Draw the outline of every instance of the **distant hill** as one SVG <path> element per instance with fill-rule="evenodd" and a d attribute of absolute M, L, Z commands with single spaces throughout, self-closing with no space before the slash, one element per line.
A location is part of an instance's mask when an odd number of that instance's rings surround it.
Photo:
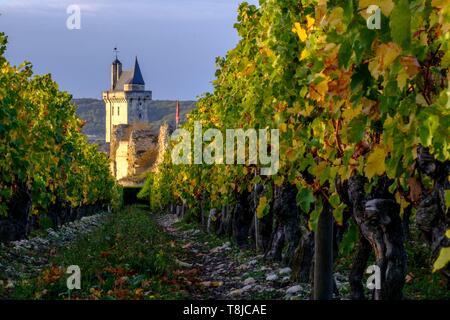
<path fill-rule="evenodd" d="M 77 113 L 79 117 L 87 122 L 83 129 L 84 133 L 89 136 L 90 139 L 95 140 L 99 140 L 104 139 L 105 135 L 105 117 L 106 119 L 104 102 L 102 100 L 94 99 L 74 99 L 73 102 L 78 106 Z M 151 101 L 151 105 L 148 116 L 154 128 L 158 128 L 164 121 L 169 123 L 170 125 L 175 126 L 176 101 L 160 100 Z M 187 113 L 196 107 L 196 101 L 180 101 L 181 108 L 181 118 L 184 122 Z"/>

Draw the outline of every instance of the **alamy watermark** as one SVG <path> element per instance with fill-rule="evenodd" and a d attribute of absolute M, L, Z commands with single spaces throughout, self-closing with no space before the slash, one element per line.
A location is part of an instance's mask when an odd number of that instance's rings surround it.
<path fill-rule="evenodd" d="M 81 288 L 81 271 L 79 266 L 77 265 L 72 265 L 67 268 L 67 269 L 66 273 L 71 275 L 67 278 L 66 284 L 69 291 L 70 290 L 75 290 L 73 289 L 80 290 Z"/>
<path fill-rule="evenodd" d="M 81 28 L 81 9 L 79 5 L 75 4 L 72 4 L 67 7 L 66 12 L 69 16 L 66 21 L 66 25 L 67 29 L 72 30 L 80 30 Z"/>
<path fill-rule="evenodd" d="M 381 290 L 381 270 L 379 266 L 375 265 L 372 265 L 367 268 L 366 272 L 367 274 L 371 274 L 368 279 L 366 285 L 366 287 L 370 290 Z"/>
<path fill-rule="evenodd" d="M 225 142 L 222 132 L 217 129 L 209 129 L 204 132 L 201 123 L 197 121 L 194 125 L 193 140 L 191 133 L 185 129 L 177 129 L 172 135 L 171 140 L 177 143 L 171 153 L 173 164 L 196 164 L 219 165 L 223 164 L 232 165 L 261 165 L 261 175 L 267 176 L 277 174 L 279 169 L 279 129 L 246 129 L 226 129 Z M 205 142 L 209 144 L 204 147 Z"/>
<path fill-rule="evenodd" d="M 381 8 L 376 5 L 370 5 L 367 9 L 367 13 L 372 15 L 367 18 L 367 25 L 368 29 L 373 30 L 375 29 L 380 30 L 381 28 Z"/>

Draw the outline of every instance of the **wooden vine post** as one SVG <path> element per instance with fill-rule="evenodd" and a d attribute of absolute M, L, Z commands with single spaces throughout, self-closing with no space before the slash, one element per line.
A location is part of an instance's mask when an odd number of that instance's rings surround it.
<path fill-rule="evenodd" d="M 320 215 L 318 220 L 317 229 L 315 235 L 315 252 L 314 275 L 314 287 L 313 296 L 314 300 L 331 300 L 333 293 L 333 220 L 332 211 L 329 203 L 325 199 L 323 210 Z"/>

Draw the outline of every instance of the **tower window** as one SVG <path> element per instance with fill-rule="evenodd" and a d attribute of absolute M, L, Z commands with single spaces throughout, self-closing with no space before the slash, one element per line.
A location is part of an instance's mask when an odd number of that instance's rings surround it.
<path fill-rule="evenodd" d="M 119 106 L 117 112 L 118 110 L 118 116 L 120 116 L 120 108 Z"/>
<path fill-rule="evenodd" d="M 114 114 L 114 106 L 112 106 L 112 117 Z"/>

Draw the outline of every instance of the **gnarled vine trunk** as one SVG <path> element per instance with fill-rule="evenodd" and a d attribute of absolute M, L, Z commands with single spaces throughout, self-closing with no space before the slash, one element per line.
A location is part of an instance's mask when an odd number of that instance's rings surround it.
<path fill-rule="evenodd" d="M 302 236 L 298 245 L 295 251 L 294 256 L 290 265 L 292 269 L 292 280 L 297 281 L 303 283 L 308 283 L 312 281 L 311 276 L 313 273 L 312 269 L 314 256 L 314 233 L 310 231 L 309 232 L 306 228 L 302 228 Z"/>
<path fill-rule="evenodd" d="M 251 199 L 250 200 L 251 194 L 247 190 L 237 196 L 237 200 L 236 205 L 234 208 L 232 219 L 232 234 L 234 239 L 239 246 L 244 246 L 248 245 L 249 231 L 252 223 L 253 215 L 250 205 Z"/>
<path fill-rule="evenodd" d="M 300 230 L 299 215 L 300 213 L 296 201 L 297 190 L 295 186 L 287 183 L 275 189 L 272 211 L 275 222 L 275 227 L 272 233 L 270 244 L 265 254 L 266 259 L 279 261 L 282 260 L 285 264 L 290 265 L 294 256 L 294 254 L 300 240 Z M 283 257 L 282 253 L 285 245 L 287 246 Z"/>
<path fill-rule="evenodd" d="M 433 260 L 437 258 L 440 252 L 441 248 L 450 247 L 450 239 L 445 236 L 446 230 L 450 229 L 450 208 L 446 208 L 445 201 L 445 191 L 450 189 L 450 183 L 448 179 L 450 171 L 450 162 L 443 163 L 436 161 L 426 147 L 418 146 L 418 167 L 421 173 L 425 174 L 432 178 L 435 183 L 434 187 L 431 191 L 422 194 L 422 199 L 416 211 L 416 222 L 418 226 L 431 246 L 432 252 Z M 440 272 L 447 278 L 447 285 L 450 289 L 450 265 Z"/>
<path fill-rule="evenodd" d="M 367 243 L 369 243 L 375 255 L 377 265 L 380 269 L 380 280 L 381 288 L 374 290 L 374 299 L 379 300 L 386 300 L 401 299 L 403 287 L 405 282 L 406 266 L 406 254 L 403 244 L 404 238 L 399 206 L 388 192 L 389 182 L 385 177 L 381 177 L 377 186 L 370 195 L 366 195 L 364 191 L 365 178 L 358 175 L 350 177 L 348 191 L 349 195 L 349 199 L 352 204 L 353 216 L 357 223 L 361 235 L 364 239 L 361 239 L 351 272 L 350 277 L 353 298 L 363 299 L 364 295 L 362 291 L 360 281 L 367 266 L 367 262 L 369 255 Z"/>

